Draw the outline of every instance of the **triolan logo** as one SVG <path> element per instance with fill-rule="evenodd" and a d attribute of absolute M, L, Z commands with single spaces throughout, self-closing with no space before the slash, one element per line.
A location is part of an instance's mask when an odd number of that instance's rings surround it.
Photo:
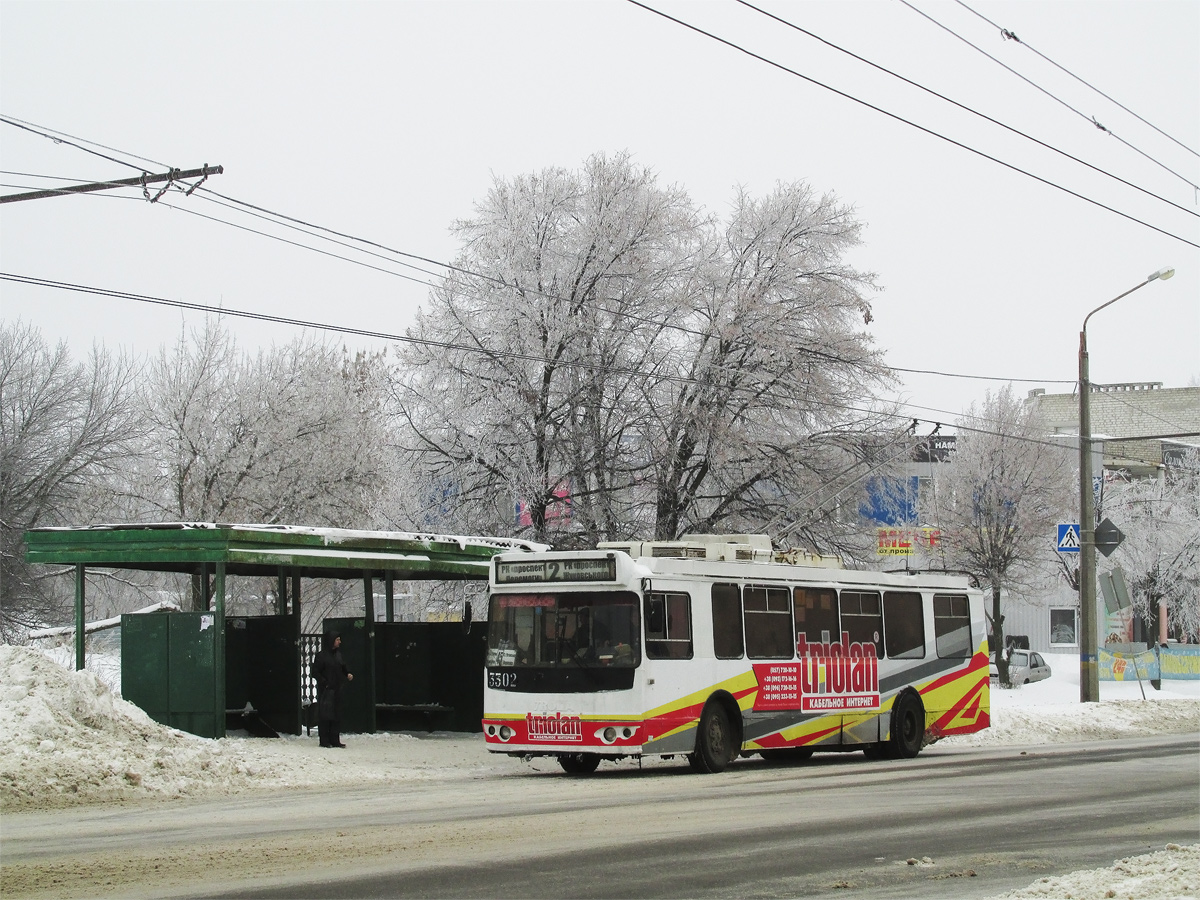
<path fill-rule="evenodd" d="M 804 635 L 798 636 L 800 709 L 804 712 L 824 713 L 833 711 L 875 709 L 880 705 L 877 655 L 875 645 L 870 642 L 850 642 L 848 632 L 842 632 L 840 643 L 826 643 L 808 644 Z"/>
<path fill-rule="evenodd" d="M 539 715 L 527 712 L 526 721 L 528 739 L 534 741 L 573 742 L 582 742 L 582 723 L 579 716 L 564 715 L 560 713 L 545 715 Z"/>

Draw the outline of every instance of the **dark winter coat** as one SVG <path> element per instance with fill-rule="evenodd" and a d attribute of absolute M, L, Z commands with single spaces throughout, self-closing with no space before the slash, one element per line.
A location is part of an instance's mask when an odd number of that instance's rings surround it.
<path fill-rule="evenodd" d="M 328 720 L 340 720 L 341 693 L 343 686 L 348 682 L 348 670 L 344 662 L 341 651 L 333 646 L 333 636 L 326 636 L 325 646 L 316 656 L 312 665 L 311 673 L 317 684 L 319 717 Z"/>

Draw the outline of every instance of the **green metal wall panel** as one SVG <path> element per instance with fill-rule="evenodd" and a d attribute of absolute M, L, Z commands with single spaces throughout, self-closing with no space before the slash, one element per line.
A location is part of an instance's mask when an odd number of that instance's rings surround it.
<path fill-rule="evenodd" d="M 124 699 L 138 706 L 153 719 L 163 724 L 169 724 L 168 663 L 168 635 L 170 613 L 155 613 L 140 615 L 122 615 L 121 620 L 122 649 L 121 654 L 122 693 Z"/>
<path fill-rule="evenodd" d="M 122 615 L 122 691 L 124 698 L 140 707 L 158 722 L 204 737 L 224 736 L 224 712 L 216 682 L 216 615 L 210 612 L 171 612 L 158 614 Z"/>

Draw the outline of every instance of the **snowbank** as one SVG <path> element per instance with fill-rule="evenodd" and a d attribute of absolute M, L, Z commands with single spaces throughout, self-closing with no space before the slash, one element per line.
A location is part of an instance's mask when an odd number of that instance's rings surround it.
<path fill-rule="evenodd" d="M 1117 860 L 1111 868 L 1077 872 L 1062 876 L 1042 878 L 1028 888 L 1007 892 L 995 900 L 1023 900 L 1027 898 L 1071 898 L 1075 900 L 1091 900 L 1095 898 L 1120 898 L 1124 900 L 1184 900 L 1200 896 L 1200 844 L 1184 846 L 1169 843 L 1163 851 Z"/>

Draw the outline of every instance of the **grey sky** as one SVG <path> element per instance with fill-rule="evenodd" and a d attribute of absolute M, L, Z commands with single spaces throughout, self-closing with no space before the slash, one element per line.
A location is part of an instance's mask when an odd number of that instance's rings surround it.
<path fill-rule="evenodd" d="M 415 254 L 449 262 L 457 250 L 447 226 L 470 211 L 492 181 L 549 166 L 577 167 L 592 152 L 625 150 L 715 212 L 723 212 L 736 184 L 762 195 L 778 181 L 803 180 L 856 206 L 868 229 L 853 262 L 879 275 L 872 331 L 893 366 L 1018 379 L 1075 379 L 1078 330 L 1085 314 L 1168 264 L 1177 277 L 1144 288 L 1089 323 L 1093 381 L 1162 381 L 1176 387 L 1200 380 L 1200 250 L 988 161 L 620 0 L 579 3 L 5 3 L 0 3 L 0 112 L 171 166 L 225 165 L 205 186 L 232 197 Z M 1107 135 L 896 0 L 827 3 L 763 0 L 762 8 L 1180 205 L 1179 210 L 984 124 L 733 2 L 687 3 L 654 0 L 653 5 L 833 87 L 1200 245 L 1200 160 L 1054 68 L 971 13 L 975 10 L 1192 148 L 1200 151 L 1200 2 L 910 2 L 1114 132 Z M 428 287 L 192 215 L 213 216 L 283 236 L 285 231 L 194 197 L 171 193 L 153 207 L 130 190 L 0 206 L 0 271 L 387 332 L 403 332 Z M 3 319 L 24 318 L 82 354 L 94 339 L 146 353 L 180 333 L 179 310 L 0 282 Z M 136 171 L 0 124 L 0 169 L 86 181 L 128 177 Z M 915 417 L 947 420 L 998 382 L 907 374 L 897 394 L 916 405 Z M 289 327 L 231 321 L 247 348 L 291 339 Z M 5 173 L 2 194 L 47 182 Z M 1176 177 L 1119 142 L 1125 140 L 1184 177 Z M 377 266 L 382 261 L 327 247 Z"/>

